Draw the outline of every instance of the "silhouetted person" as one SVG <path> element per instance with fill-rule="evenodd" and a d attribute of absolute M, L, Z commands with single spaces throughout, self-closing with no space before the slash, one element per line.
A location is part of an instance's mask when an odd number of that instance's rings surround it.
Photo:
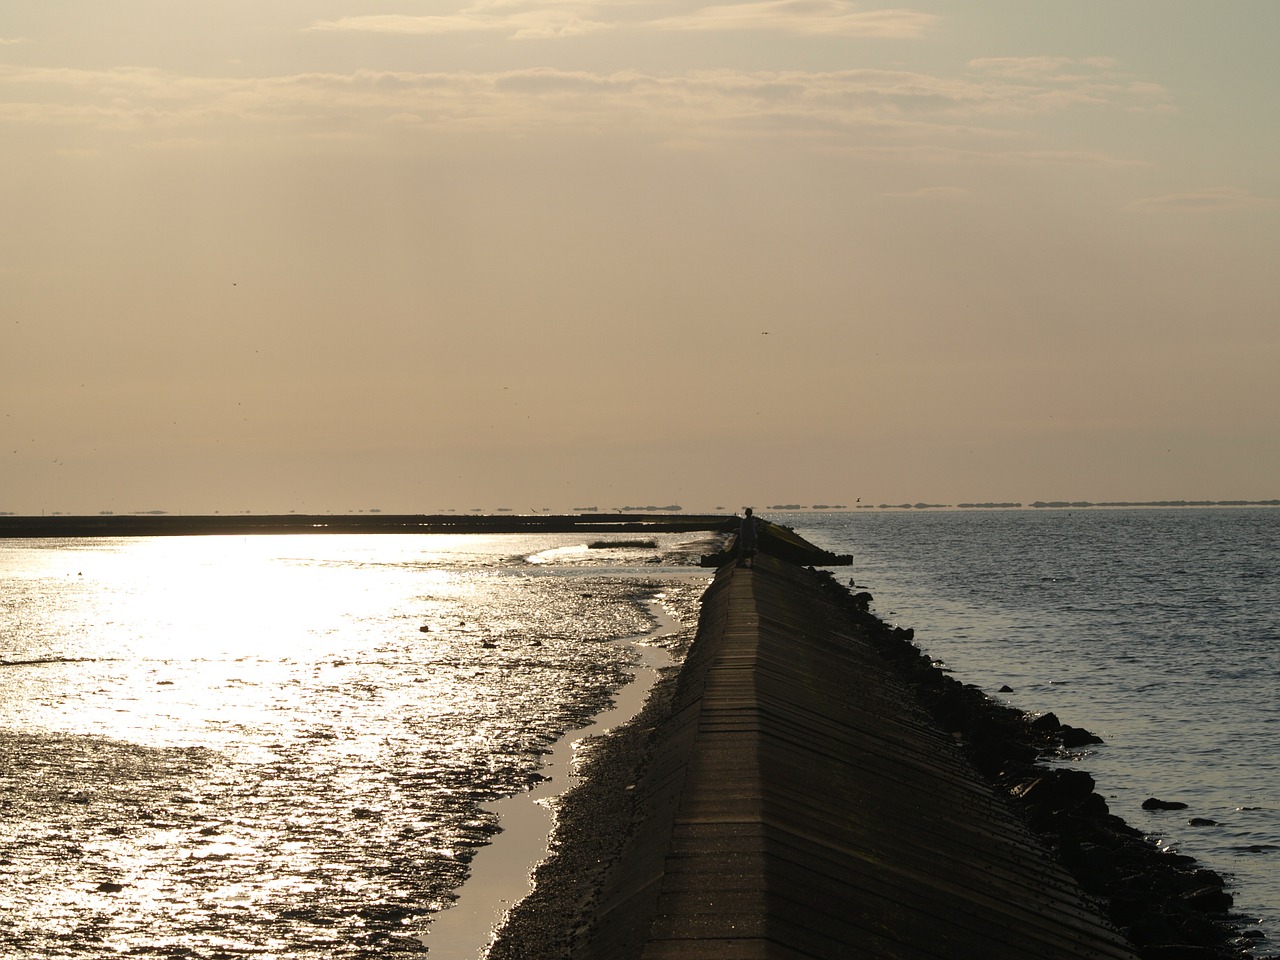
<path fill-rule="evenodd" d="M 752 508 L 747 507 L 741 521 L 737 540 L 738 566 L 743 567 L 751 567 L 757 550 L 757 520 L 753 514 Z"/>

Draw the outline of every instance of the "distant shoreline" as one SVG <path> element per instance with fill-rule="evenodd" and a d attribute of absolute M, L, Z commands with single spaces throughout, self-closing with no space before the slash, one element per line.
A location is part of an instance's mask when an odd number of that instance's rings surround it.
<path fill-rule="evenodd" d="M 181 536 L 202 535 L 322 534 L 456 534 L 537 532 L 550 533 L 624 533 L 697 532 L 736 529 L 737 519 L 727 514 L 705 514 L 701 515 L 596 513 L 569 515 L 404 515 L 382 514 L 344 515 L 263 515 L 203 516 L 151 515 L 49 516 L 0 516 L 0 539 Z"/>
<path fill-rule="evenodd" d="M 766 506 L 760 509 L 778 512 L 824 512 L 856 510 L 1003 510 L 1114 508 L 1195 508 L 1218 507 L 1280 507 L 1280 499 L 1267 500 L 1242 500 L 1200 501 L 1179 500 L 1161 501 L 1108 501 L 1104 502 L 1072 501 L 999 502 L 944 504 L 929 503 L 867 504 L 858 503 L 853 508 L 841 507 L 837 508 L 820 506 L 809 507 L 791 504 Z"/>
<path fill-rule="evenodd" d="M 737 516 L 726 512 L 705 514 L 616 512 L 537 514 L 292 514 L 178 515 L 158 513 L 27 516 L 0 513 L 0 539 L 283 534 L 457 534 L 538 532 L 587 534 L 737 531 Z M 940 504 L 936 503 L 860 504 L 841 506 L 781 504 L 760 507 L 757 512 L 814 514 L 863 511 L 999 511 L 1055 509 L 1170 509 L 1280 507 L 1280 499 L 1264 500 L 1172 501 L 1049 501 Z"/>

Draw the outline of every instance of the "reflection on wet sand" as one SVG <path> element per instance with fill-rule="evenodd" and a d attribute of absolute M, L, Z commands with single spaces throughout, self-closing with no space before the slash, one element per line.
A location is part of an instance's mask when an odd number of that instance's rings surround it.
<path fill-rule="evenodd" d="M 677 631 L 680 625 L 656 598 L 651 607 L 657 621 L 650 632 L 624 641 L 639 657 L 632 681 L 618 693 L 612 706 L 596 717 L 590 725 L 568 733 L 554 747 L 539 774 L 543 778 L 530 790 L 486 806 L 497 818 L 502 831 L 490 845 L 479 850 L 470 865 L 470 876 L 459 891 L 459 902 L 434 918 L 421 940 L 433 954 L 461 960 L 483 959 L 494 933 L 511 907 L 532 890 L 532 871 L 547 854 L 555 819 L 556 800 L 575 784 L 577 747 L 588 738 L 598 736 L 633 717 L 640 710 L 662 667 L 672 662 L 669 652 L 651 641 Z"/>
<path fill-rule="evenodd" d="M 429 916 L 453 902 L 473 857 L 498 831 L 493 802 L 529 790 L 549 748 L 568 730 L 586 726 L 629 678 L 634 655 L 614 640 L 642 633 L 653 622 L 646 601 L 660 588 L 695 597 L 704 581 L 670 568 L 532 567 L 521 558 L 568 542 L 536 538 L 453 538 L 450 545 L 425 536 L 370 544 L 321 538 L 267 540 L 219 541 L 218 596 L 181 622 L 176 604 L 149 602 L 170 584 L 200 577 L 199 554 L 174 540 L 133 545 L 95 541 L 73 555 L 49 546 L 0 544 L 6 604 L 0 611 L 1 660 L 51 661 L 0 667 L 0 956 L 84 957 L 147 950 L 198 956 L 349 957 L 421 954 Z M 272 610 L 269 642 L 256 639 L 256 610 L 236 606 L 241 594 L 299 613 L 291 618 Z M 327 618 L 306 615 L 319 586 Z M 42 566 L 24 554 L 39 548 L 58 555 Z M 130 549 L 148 553 L 147 564 L 129 564 Z"/>

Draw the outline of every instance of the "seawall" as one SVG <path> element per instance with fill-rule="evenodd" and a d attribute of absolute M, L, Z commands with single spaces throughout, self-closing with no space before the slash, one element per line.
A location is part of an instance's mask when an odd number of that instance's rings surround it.
<path fill-rule="evenodd" d="M 604 744 L 586 790 L 565 804 L 553 856 L 539 870 L 534 895 L 514 910 L 490 957 L 590 960 L 677 960 L 711 958 L 1126 958 L 1158 959 L 1242 957 L 1222 878 L 1186 859 L 1162 853 L 1108 810 L 1087 772 L 1038 764 L 1040 757 L 1092 736 L 1048 717 L 1029 718 L 944 675 L 912 644 L 910 631 L 889 628 L 868 611 L 869 595 L 854 595 L 823 573 L 762 552 L 752 569 L 723 565 L 704 596 L 697 636 L 677 677 L 666 684 L 643 720 Z"/>
<path fill-rule="evenodd" d="M 701 631 L 681 677 L 674 707 L 638 789 L 643 820 L 604 885 L 593 928 L 573 953 L 574 958 L 1082 957 L 1131 958 L 1132 950 L 969 762 L 953 738 L 932 721 L 911 689 L 810 583 L 812 573 L 763 554 L 752 569 L 723 567 L 704 600 Z"/>

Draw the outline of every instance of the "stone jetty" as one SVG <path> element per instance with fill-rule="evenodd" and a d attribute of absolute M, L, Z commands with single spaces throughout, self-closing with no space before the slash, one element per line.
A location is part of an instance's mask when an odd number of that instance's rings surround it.
<path fill-rule="evenodd" d="M 491 947 L 489 960 L 925 960 L 1096 958 L 1100 960 L 1237 960 L 1250 955 L 1223 878 L 1186 857 L 1168 855 L 1110 812 L 1086 771 L 1041 762 L 1097 738 L 1050 715 L 1028 716 L 947 675 L 914 645 L 912 630 L 888 626 L 870 611 L 871 595 L 839 585 L 826 567 L 829 556 L 789 533 L 782 548 L 773 525 L 763 527 L 754 567 L 737 567 L 731 549 L 715 555 L 721 564 L 705 596 L 696 637 L 678 674 L 659 684 L 640 719 L 618 729 L 592 750 L 583 784 L 564 799 L 551 856 L 536 870 L 534 893 L 514 907 Z"/>
<path fill-rule="evenodd" d="M 911 688 L 814 583 L 814 573 L 762 552 L 751 569 L 724 565 L 705 598 L 699 633 L 681 674 L 670 715 L 655 736 L 651 762 L 636 788 L 639 813 L 634 832 L 604 881 L 592 923 L 572 952 L 574 958 L 677 960 L 772 958 L 1133 958 L 1136 953 L 971 762 L 960 744 L 930 717 Z"/>

